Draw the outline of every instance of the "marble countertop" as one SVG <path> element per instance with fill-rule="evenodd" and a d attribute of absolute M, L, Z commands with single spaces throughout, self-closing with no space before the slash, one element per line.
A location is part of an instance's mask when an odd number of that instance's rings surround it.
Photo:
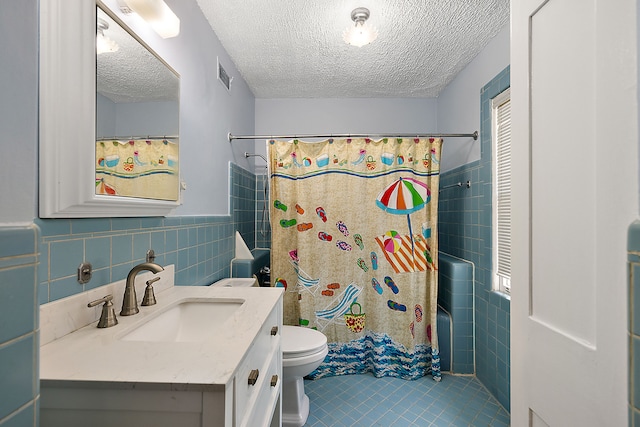
<path fill-rule="evenodd" d="M 95 322 L 44 345 L 40 348 L 40 379 L 49 386 L 82 387 L 89 385 L 93 387 L 207 391 L 221 390 L 229 384 L 239 364 L 256 337 L 265 320 L 278 303 L 283 290 L 275 288 L 247 288 L 176 286 L 156 293 L 157 304 L 150 307 L 140 307 L 140 313 L 132 316 L 119 316 L 119 306 L 115 307 L 119 324 L 111 328 L 98 329 Z M 142 324 L 157 312 L 181 300 L 191 298 L 220 298 L 241 299 L 245 302 L 219 327 L 212 328 L 210 339 L 200 342 L 157 342 L 125 341 L 118 339 Z"/>

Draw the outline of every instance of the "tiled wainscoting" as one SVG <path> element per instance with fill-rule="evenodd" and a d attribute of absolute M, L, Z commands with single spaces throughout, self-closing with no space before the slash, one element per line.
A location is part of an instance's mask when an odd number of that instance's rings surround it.
<path fill-rule="evenodd" d="M 207 285 L 229 274 L 229 264 L 234 249 L 233 234 L 233 225 L 229 217 L 173 217 L 169 218 L 135 218 L 48 220 L 36 220 L 43 233 L 40 244 L 41 260 L 39 267 L 39 299 L 41 303 L 53 301 L 125 278 L 133 266 L 144 261 L 148 250 L 153 249 L 156 255 L 155 262 L 161 265 L 175 264 L 176 268 L 176 283 L 182 285 Z M 93 268 L 93 277 L 89 283 L 82 285 L 77 282 L 77 269 L 81 262 L 90 262 Z"/>
<path fill-rule="evenodd" d="M 0 424 L 4 427 L 38 426 L 39 379 L 38 374 L 39 357 L 37 283 L 36 274 L 38 229 L 31 225 L 20 227 L 0 227 L 0 389 Z"/>
<path fill-rule="evenodd" d="M 629 323 L 629 376 L 628 383 L 629 421 L 628 425 L 631 427 L 640 427 L 640 220 L 636 220 L 628 229 L 628 244 L 627 242 L 629 276 L 628 297 L 629 305 L 628 309 Z"/>

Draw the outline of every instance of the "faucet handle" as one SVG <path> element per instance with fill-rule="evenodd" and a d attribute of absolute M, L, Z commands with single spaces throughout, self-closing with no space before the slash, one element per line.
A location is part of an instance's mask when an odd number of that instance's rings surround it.
<path fill-rule="evenodd" d="M 88 303 L 86 307 L 94 307 L 104 302 L 100 319 L 97 325 L 98 328 L 106 328 L 117 325 L 118 323 L 112 301 L 114 296 L 110 294 L 102 298 Z"/>
<path fill-rule="evenodd" d="M 144 306 L 148 306 L 155 305 L 156 301 L 152 284 L 161 279 L 160 277 L 155 277 L 145 282 L 146 283 L 146 287 L 144 296 L 141 305 Z"/>

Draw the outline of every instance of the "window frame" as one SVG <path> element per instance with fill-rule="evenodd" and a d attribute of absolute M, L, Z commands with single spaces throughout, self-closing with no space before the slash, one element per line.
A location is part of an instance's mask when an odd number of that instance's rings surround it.
<path fill-rule="evenodd" d="M 510 296 L 511 286 L 511 245 L 512 241 L 511 228 L 511 172 L 510 167 L 511 161 L 511 103 L 510 89 L 509 87 L 491 99 L 492 177 L 492 290 Z M 502 173 L 508 173 L 508 188 L 502 192 L 508 191 L 508 225 L 500 220 L 499 209 L 505 209 L 504 202 L 499 203 L 499 189 L 505 185 L 498 185 L 498 170 L 508 161 L 507 172 L 503 167 Z M 499 151 L 499 139 L 500 135 L 498 129 L 503 126 L 509 126 L 508 143 L 508 153 L 504 153 L 504 147 Z M 499 112 L 507 103 L 509 104 L 508 119 L 507 123 L 499 123 Z M 499 269 L 505 270 L 504 256 L 499 256 L 506 251 L 502 247 L 508 244 L 508 278 L 504 272 L 499 273 Z M 505 242 L 504 227 L 508 227 L 508 235 Z M 508 160 L 504 159 L 504 154 L 508 154 Z M 503 234 L 502 238 L 498 235 L 501 230 Z"/>

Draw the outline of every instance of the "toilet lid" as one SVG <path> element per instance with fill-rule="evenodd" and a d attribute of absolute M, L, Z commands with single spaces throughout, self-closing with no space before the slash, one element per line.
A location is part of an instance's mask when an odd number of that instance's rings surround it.
<path fill-rule="evenodd" d="M 281 345 L 284 358 L 291 357 L 300 357 L 319 352 L 326 346 L 327 342 L 326 336 L 317 330 L 302 327 L 290 326 L 284 325 L 282 329 L 282 338 Z"/>

